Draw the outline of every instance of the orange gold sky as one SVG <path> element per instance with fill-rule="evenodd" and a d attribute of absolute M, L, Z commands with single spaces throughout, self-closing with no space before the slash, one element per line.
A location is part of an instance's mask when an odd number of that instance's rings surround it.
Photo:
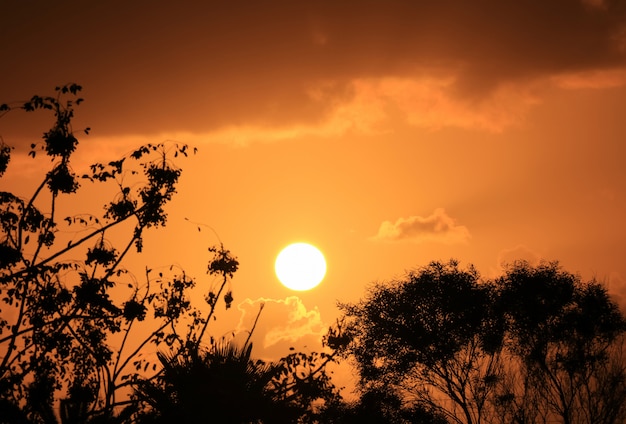
<path fill-rule="evenodd" d="M 430 261 L 454 258 L 475 264 L 485 277 L 497 275 L 502 260 L 542 258 L 561 261 L 567 270 L 603 280 L 615 294 L 626 293 L 626 118 L 626 0 L 342 1 L 206 1 L 96 1 L 20 1 L 3 5 L 0 21 L 2 72 L 0 80 L 0 103 L 25 99 L 34 94 L 50 94 L 54 86 L 68 82 L 81 83 L 86 101 L 78 108 L 75 128 L 92 127 L 91 135 L 82 138 L 76 171 L 91 161 L 113 159 L 143 143 L 171 139 L 197 146 L 199 154 L 180 163 L 184 170 L 179 194 L 171 205 L 168 228 L 148 236 L 142 263 L 180 264 L 199 277 L 206 267 L 206 247 L 218 241 L 209 229 L 200 232 L 186 219 L 212 227 L 242 263 L 234 281 L 235 307 L 225 327 L 248 326 L 261 298 L 267 303 L 256 338 L 270 353 L 283 355 L 289 345 L 315 344 L 327 325 L 337 318 L 336 301 L 355 301 L 372 281 L 391 278 Z M 303 240 L 319 246 L 328 260 L 328 276 L 317 290 L 293 293 L 282 287 L 273 274 L 273 260 L 284 244 Z M 32 116 L 12 113 L 1 118 L 0 135 L 22 155 L 46 128 L 32 124 Z M 16 156 L 0 190 L 33 190 L 38 164 Z"/>

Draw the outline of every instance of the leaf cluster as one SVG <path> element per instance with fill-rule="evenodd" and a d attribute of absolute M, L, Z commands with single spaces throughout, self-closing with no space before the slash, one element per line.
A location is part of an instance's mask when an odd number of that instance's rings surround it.
<path fill-rule="evenodd" d="M 111 184 L 118 189 L 113 200 L 106 203 L 101 216 L 82 214 L 60 218 L 56 210 L 62 194 L 72 196 L 80 189 L 79 178 L 72 170 L 71 159 L 80 141 L 72 128 L 74 108 L 82 102 L 79 84 L 57 87 L 55 96 L 35 96 L 19 105 L 1 105 L 2 114 L 15 109 L 31 112 L 42 110 L 54 113 L 54 124 L 43 135 L 43 144 L 33 143 L 29 155 L 34 158 L 39 151 L 51 159 L 51 169 L 45 173 L 38 188 L 27 198 L 11 192 L 0 192 L 0 403 L 33 422 L 57 420 L 51 406 L 61 400 L 61 416 L 68 422 L 84 422 L 90 419 L 109 417 L 129 400 L 119 395 L 151 372 L 154 376 L 160 373 L 159 364 L 146 353 L 148 345 L 183 351 L 200 344 L 219 297 L 229 306 L 233 300 L 230 281 L 238 266 L 237 259 L 222 247 L 210 249 L 209 275 L 220 278 L 216 289 L 210 286 L 206 291 L 214 293 L 207 313 L 192 305 L 189 294 L 197 282 L 181 271 L 155 272 L 147 268 L 143 282 L 122 266 L 130 249 L 142 252 L 144 231 L 166 225 L 167 205 L 173 197 L 182 171 L 171 160 L 197 151 L 176 143 L 147 144 L 118 160 L 92 164 L 82 178 L 92 184 Z M 115 247 L 108 237 L 112 230 L 128 222 L 133 223 L 130 232 Z M 2 142 L 0 146 L 0 177 L 8 167 L 13 150 Z M 79 234 L 64 239 L 59 234 Z"/>
<path fill-rule="evenodd" d="M 181 420 L 185 422 L 197 422 L 208 420 L 224 423 L 236 423 L 269 422 L 275 423 L 318 422 L 319 412 L 314 407 L 315 402 L 333 402 L 339 396 L 325 371 L 325 364 L 331 359 L 326 355 L 315 353 L 307 354 L 295 352 L 275 362 L 269 362 L 251 358 L 252 344 L 246 344 L 242 347 L 224 340 L 213 343 L 209 349 L 194 349 L 173 354 L 158 354 L 164 372 L 152 381 L 143 380 L 137 385 L 136 396 L 144 408 L 136 414 L 138 422 L 165 423 Z"/>

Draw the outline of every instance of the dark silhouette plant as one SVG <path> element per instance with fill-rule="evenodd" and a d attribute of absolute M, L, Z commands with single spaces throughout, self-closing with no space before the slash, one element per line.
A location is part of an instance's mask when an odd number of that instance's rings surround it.
<path fill-rule="evenodd" d="M 139 409 L 135 417 L 138 423 L 213 422 L 238 424 L 245 423 L 292 423 L 318 422 L 320 408 L 315 408 L 315 403 L 337 403 L 340 395 L 325 371 L 326 362 L 329 358 L 315 354 L 296 353 L 276 361 L 262 361 L 251 357 L 252 343 L 239 347 L 232 342 L 221 340 L 210 347 L 170 355 L 160 354 L 159 358 L 163 366 L 163 371 L 156 379 L 140 381 L 135 393 Z"/>
<path fill-rule="evenodd" d="M 209 420 L 222 423 L 237 423 L 265 421 L 274 413 L 277 403 L 268 389 L 269 384 L 278 371 L 278 366 L 251 359 L 252 344 L 240 349 L 229 343 L 214 344 L 209 350 L 195 350 L 188 353 L 171 355 L 159 354 L 159 359 L 163 366 L 163 371 L 159 377 L 151 381 L 143 381 L 138 384 L 136 391 L 137 398 L 148 406 L 138 413 L 138 422 L 142 423 L 201 422 Z"/>
<path fill-rule="evenodd" d="M 542 263 L 534 267 L 523 261 L 509 265 L 504 275 L 496 281 L 499 289 L 498 307 L 507 321 L 506 349 L 516 357 L 516 362 L 500 386 L 497 401 L 501 413 L 507 412 L 512 423 L 531 419 L 536 422 L 547 422 L 551 419 L 557 419 L 565 424 L 620 423 L 626 419 L 626 365 L 622 353 L 626 320 L 616 304 L 610 298 L 605 287 L 596 281 L 584 282 L 578 276 L 565 271 L 556 263 Z"/>
<path fill-rule="evenodd" d="M 434 411 L 426 406 L 406 401 L 396 392 L 382 387 L 378 387 L 361 392 L 356 400 L 335 404 L 325 410 L 320 421 L 326 424 L 358 424 L 362 423 L 377 424 L 449 424 L 445 416 Z"/>
<path fill-rule="evenodd" d="M 140 380 L 160 374 L 160 364 L 145 353 L 149 346 L 178 351 L 200 345 L 221 294 L 228 307 L 232 301 L 232 293 L 222 294 L 238 266 L 238 261 L 221 245 L 209 249 L 214 258 L 209 260 L 208 273 L 219 281 L 207 289 L 204 313 L 190 302 L 189 291 L 196 286 L 196 280 L 174 267 L 162 272 L 147 267 L 143 278 L 139 279 L 122 265 L 131 249 L 142 252 L 144 231 L 167 224 L 166 206 L 174 196 L 181 171 L 171 160 L 196 151 L 183 144 L 165 143 L 143 145 L 121 159 L 92 165 L 80 178 L 71 167 L 73 154 L 79 146 L 78 136 L 72 127 L 75 106 L 82 102 L 79 84 L 56 87 L 56 96 L 34 96 L 26 102 L 0 105 L 0 117 L 11 111 L 51 111 L 55 118 L 51 129 L 43 133 L 43 143 L 32 143 L 29 156 L 46 155 L 53 162 L 40 184 L 28 198 L 13 192 L 0 192 L 0 405 L 15 418 L 38 422 L 56 422 L 57 410 L 66 422 L 84 422 L 97 419 L 112 419 L 114 413 L 134 401 L 123 394 Z M 81 186 L 80 181 L 96 184 L 112 184 L 118 189 L 115 197 L 105 205 L 102 216 L 80 214 L 61 218 L 57 211 L 59 202 L 70 202 Z M 0 146 L 0 177 L 8 169 L 13 149 L 3 142 Z M 108 236 L 117 228 L 116 246 Z M 126 239 L 119 235 L 126 231 Z"/>
<path fill-rule="evenodd" d="M 472 266 L 463 271 L 454 260 L 447 263 L 434 262 L 407 275 L 406 279 L 372 287 L 365 299 L 355 304 L 341 304 L 347 323 L 346 331 L 354 337 L 348 348 L 349 354 L 353 357 L 361 379 L 361 385 L 366 392 L 386 387 L 401 392 L 408 391 L 416 400 L 416 404 L 423 405 L 452 420 L 462 415 L 463 422 L 476 423 L 482 421 L 490 392 L 494 389 L 491 382 L 500 365 L 499 347 L 493 343 L 492 287 L 480 283 L 479 274 Z M 484 348 L 486 339 L 490 340 L 489 349 Z"/>
<path fill-rule="evenodd" d="M 564 271 L 555 263 L 543 263 L 535 267 L 523 262 L 517 262 L 507 268 L 503 276 L 494 280 L 481 280 L 473 267 L 461 270 L 455 260 L 447 263 L 434 262 L 409 274 L 402 280 L 371 286 L 363 300 L 353 304 L 339 304 L 344 313 L 341 329 L 330 334 L 334 347 L 353 360 L 360 377 L 359 387 L 364 394 L 390 390 L 406 402 L 402 407 L 423 407 L 455 423 L 547 423 L 556 420 L 567 424 L 622 423 L 626 412 L 626 364 L 621 353 L 626 320 L 603 286 L 595 281 L 583 282 L 578 276 Z"/>

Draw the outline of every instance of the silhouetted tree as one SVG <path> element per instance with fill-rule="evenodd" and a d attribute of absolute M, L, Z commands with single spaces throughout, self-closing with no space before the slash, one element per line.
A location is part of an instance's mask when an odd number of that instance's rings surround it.
<path fill-rule="evenodd" d="M 622 423 L 626 413 L 626 367 L 622 353 L 626 320 L 603 286 L 595 281 L 584 282 L 577 276 L 562 270 L 557 263 L 542 263 L 534 268 L 525 262 L 517 262 L 507 268 L 504 276 L 493 281 L 480 281 L 473 267 L 461 271 L 454 260 L 446 264 L 435 262 L 407 275 L 406 279 L 370 287 L 365 299 L 355 304 L 340 305 L 344 312 L 347 326 L 331 335 L 337 348 L 353 358 L 361 377 L 360 386 L 365 392 L 391 389 L 406 402 L 413 400 L 419 405 L 425 405 L 446 416 L 447 421 L 462 423 L 545 423 L 558 421 L 567 424 Z"/>
<path fill-rule="evenodd" d="M 277 362 L 280 368 L 280 372 L 272 382 L 272 390 L 279 400 L 289 406 L 285 410 L 297 411 L 297 420 L 290 422 L 309 423 L 318 423 L 320 412 L 325 406 L 339 402 L 341 398 L 338 390 L 332 381 L 326 367 L 331 362 L 335 361 L 335 353 L 315 352 L 308 353 L 295 351 L 284 357 L 280 358 Z"/>
<path fill-rule="evenodd" d="M 182 271 L 157 272 L 147 267 L 143 283 L 121 265 L 131 249 L 142 252 L 144 230 L 165 226 L 167 219 L 166 206 L 174 194 L 181 171 L 171 161 L 171 157 L 186 156 L 190 150 L 185 144 L 146 144 L 119 160 L 93 164 L 82 178 L 95 184 L 107 182 L 118 188 L 115 197 L 105 205 L 102 216 L 79 214 L 63 218 L 58 215 L 59 202 L 71 200 L 80 188 L 79 178 L 71 167 L 72 156 L 79 143 L 71 124 L 75 106 L 81 103 L 80 85 L 70 84 L 56 89 L 58 95 L 51 97 L 34 96 L 28 101 L 14 105 L 0 104 L 0 117 L 12 110 L 51 110 L 55 118 L 51 129 L 44 133 L 42 143 L 32 143 L 29 155 L 34 157 L 42 151 L 53 163 L 32 195 L 25 197 L 9 192 L 0 192 L 0 404 L 5 414 L 0 414 L 0 421 L 26 419 L 30 422 L 56 422 L 55 408 L 67 423 L 111 419 L 114 409 L 129 402 L 118 394 L 148 374 L 159 375 L 158 364 L 144 354 L 146 346 L 154 345 L 174 351 L 199 345 L 220 297 L 230 306 L 232 294 L 225 289 L 239 262 L 222 246 L 212 248 L 208 272 L 218 279 L 207 289 L 208 312 L 202 313 L 191 305 L 188 293 L 197 283 Z M 0 146 L 0 177 L 10 164 L 12 149 L 2 142 Z M 115 228 L 121 248 L 115 248 L 108 237 Z M 127 230 L 126 240 L 120 235 Z"/>
<path fill-rule="evenodd" d="M 338 401 L 338 393 L 325 371 L 325 366 L 330 357 L 316 354 L 295 353 L 275 362 L 269 362 L 251 359 L 252 345 L 248 344 L 239 349 L 231 342 L 222 342 L 214 345 L 208 350 L 194 350 L 171 355 L 159 354 L 163 367 L 163 373 L 153 380 L 144 380 L 137 385 L 136 396 L 139 401 L 147 406 L 136 415 L 139 423 L 159 423 L 184 422 L 188 423 L 211 422 L 239 424 L 244 423 L 294 423 L 317 422 L 318 413 L 315 402 L 329 403 Z"/>
<path fill-rule="evenodd" d="M 500 405 L 513 414 L 510 422 L 548 422 L 556 417 L 564 423 L 623 423 L 626 401 L 626 369 L 621 352 L 626 321 L 615 303 L 611 301 L 605 288 L 595 281 L 582 282 L 580 277 L 562 270 L 557 263 L 542 263 L 534 268 L 525 262 L 516 262 L 508 267 L 504 276 L 497 280 L 500 308 L 507 321 L 507 348 L 514 356 L 504 388 L 498 399 Z"/>
<path fill-rule="evenodd" d="M 447 424 L 448 422 L 444 416 L 434 411 L 430 407 L 405 401 L 398 393 L 382 388 L 374 388 L 360 394 L 357 400 L 350 402 L 343 402 L 332 405 L 324 410 L 320 422 L 331 424 L 356 424 L 360 423 L 381 424 Z"/>
<path fill-rule="evenodd" d="M 340 305 L 347 320 L 346 332 L 354 337 L 346 350 L 354 359 L 365 391 L 395 390 L 397 394 L 409 395 L 415 399 L 417 405 L 425 405 L 455 422 L 476 423 L 481 422 L 486 411 L 487 401 L 495 386 L 500 370 L 501 335 L 493 307 L 494 289 L 489 285 L 480 283 L 478 272 L 472 267 L 460 269 L 456 260 L 446 263 L 434 262 L 407 275 L 406 279 L 373 286 L 360 303 Z"/>

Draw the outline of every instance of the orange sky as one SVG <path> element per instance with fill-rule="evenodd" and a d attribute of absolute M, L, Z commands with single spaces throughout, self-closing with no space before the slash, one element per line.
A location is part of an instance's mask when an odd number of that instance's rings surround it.
<path fill-rule="evenodd" d="M 73 166 L 78 173 L 90 161 L 113 159 L 142 143 L 172 139 L 199 147 L 201 153 L 180 163 L 184 171 L 179 193 L 171 206 L 168 228 L 149 235 L 141 262 L 153 265 L 178 263 L 202 279 L 207 260 L 206 247 L 218 241 L 210 230 L 199 231 L 184 218 L 210 226 L 242 262 L 233 287 L 237 309 L 220 319 L 228 329 L 249 325 L 260 298 L 267 303 L 257 334 L 257 346 L 281 355 L 289 345 L 315 345 L 318 336 L 338 315 L 336 301 L 355 301 L 371 282 L 395 277 L 428 261 L 454 258 L 475 264 L 486 278 L 498 273 L 501 260 L 542 258 L 561 261 L 567 270 L 605 281 L 614 293 L 626 292 L 626 146 L 626 0 L 424 1 L 251 1 L 164 2 L 154 1 L 34 1 L 5 3 L 0 18 L 1 102 L 26 99 L 33 94 L 50 94 L 54 86 L 72 81 L 83 85 L 86 102 L 78 108 L 75 128 L 92 127 L 91 136 L 81 138 L 80 154 Z M 284 244 L 303 240 L 317 245 L 327 257 L 329 274 L 318 289 L 305 293 L 291 292 L 281 286 L 273 274 L 273 260 Z M 32 124 L 33 116 L 13 113 L 2 118 L 0 132 L 5 142 L 18 146 L 11 171 L 0 182 L 0 190 L 32 191 L 38 166 L 25 157 L 26 147 L 47 128 Z"/>

